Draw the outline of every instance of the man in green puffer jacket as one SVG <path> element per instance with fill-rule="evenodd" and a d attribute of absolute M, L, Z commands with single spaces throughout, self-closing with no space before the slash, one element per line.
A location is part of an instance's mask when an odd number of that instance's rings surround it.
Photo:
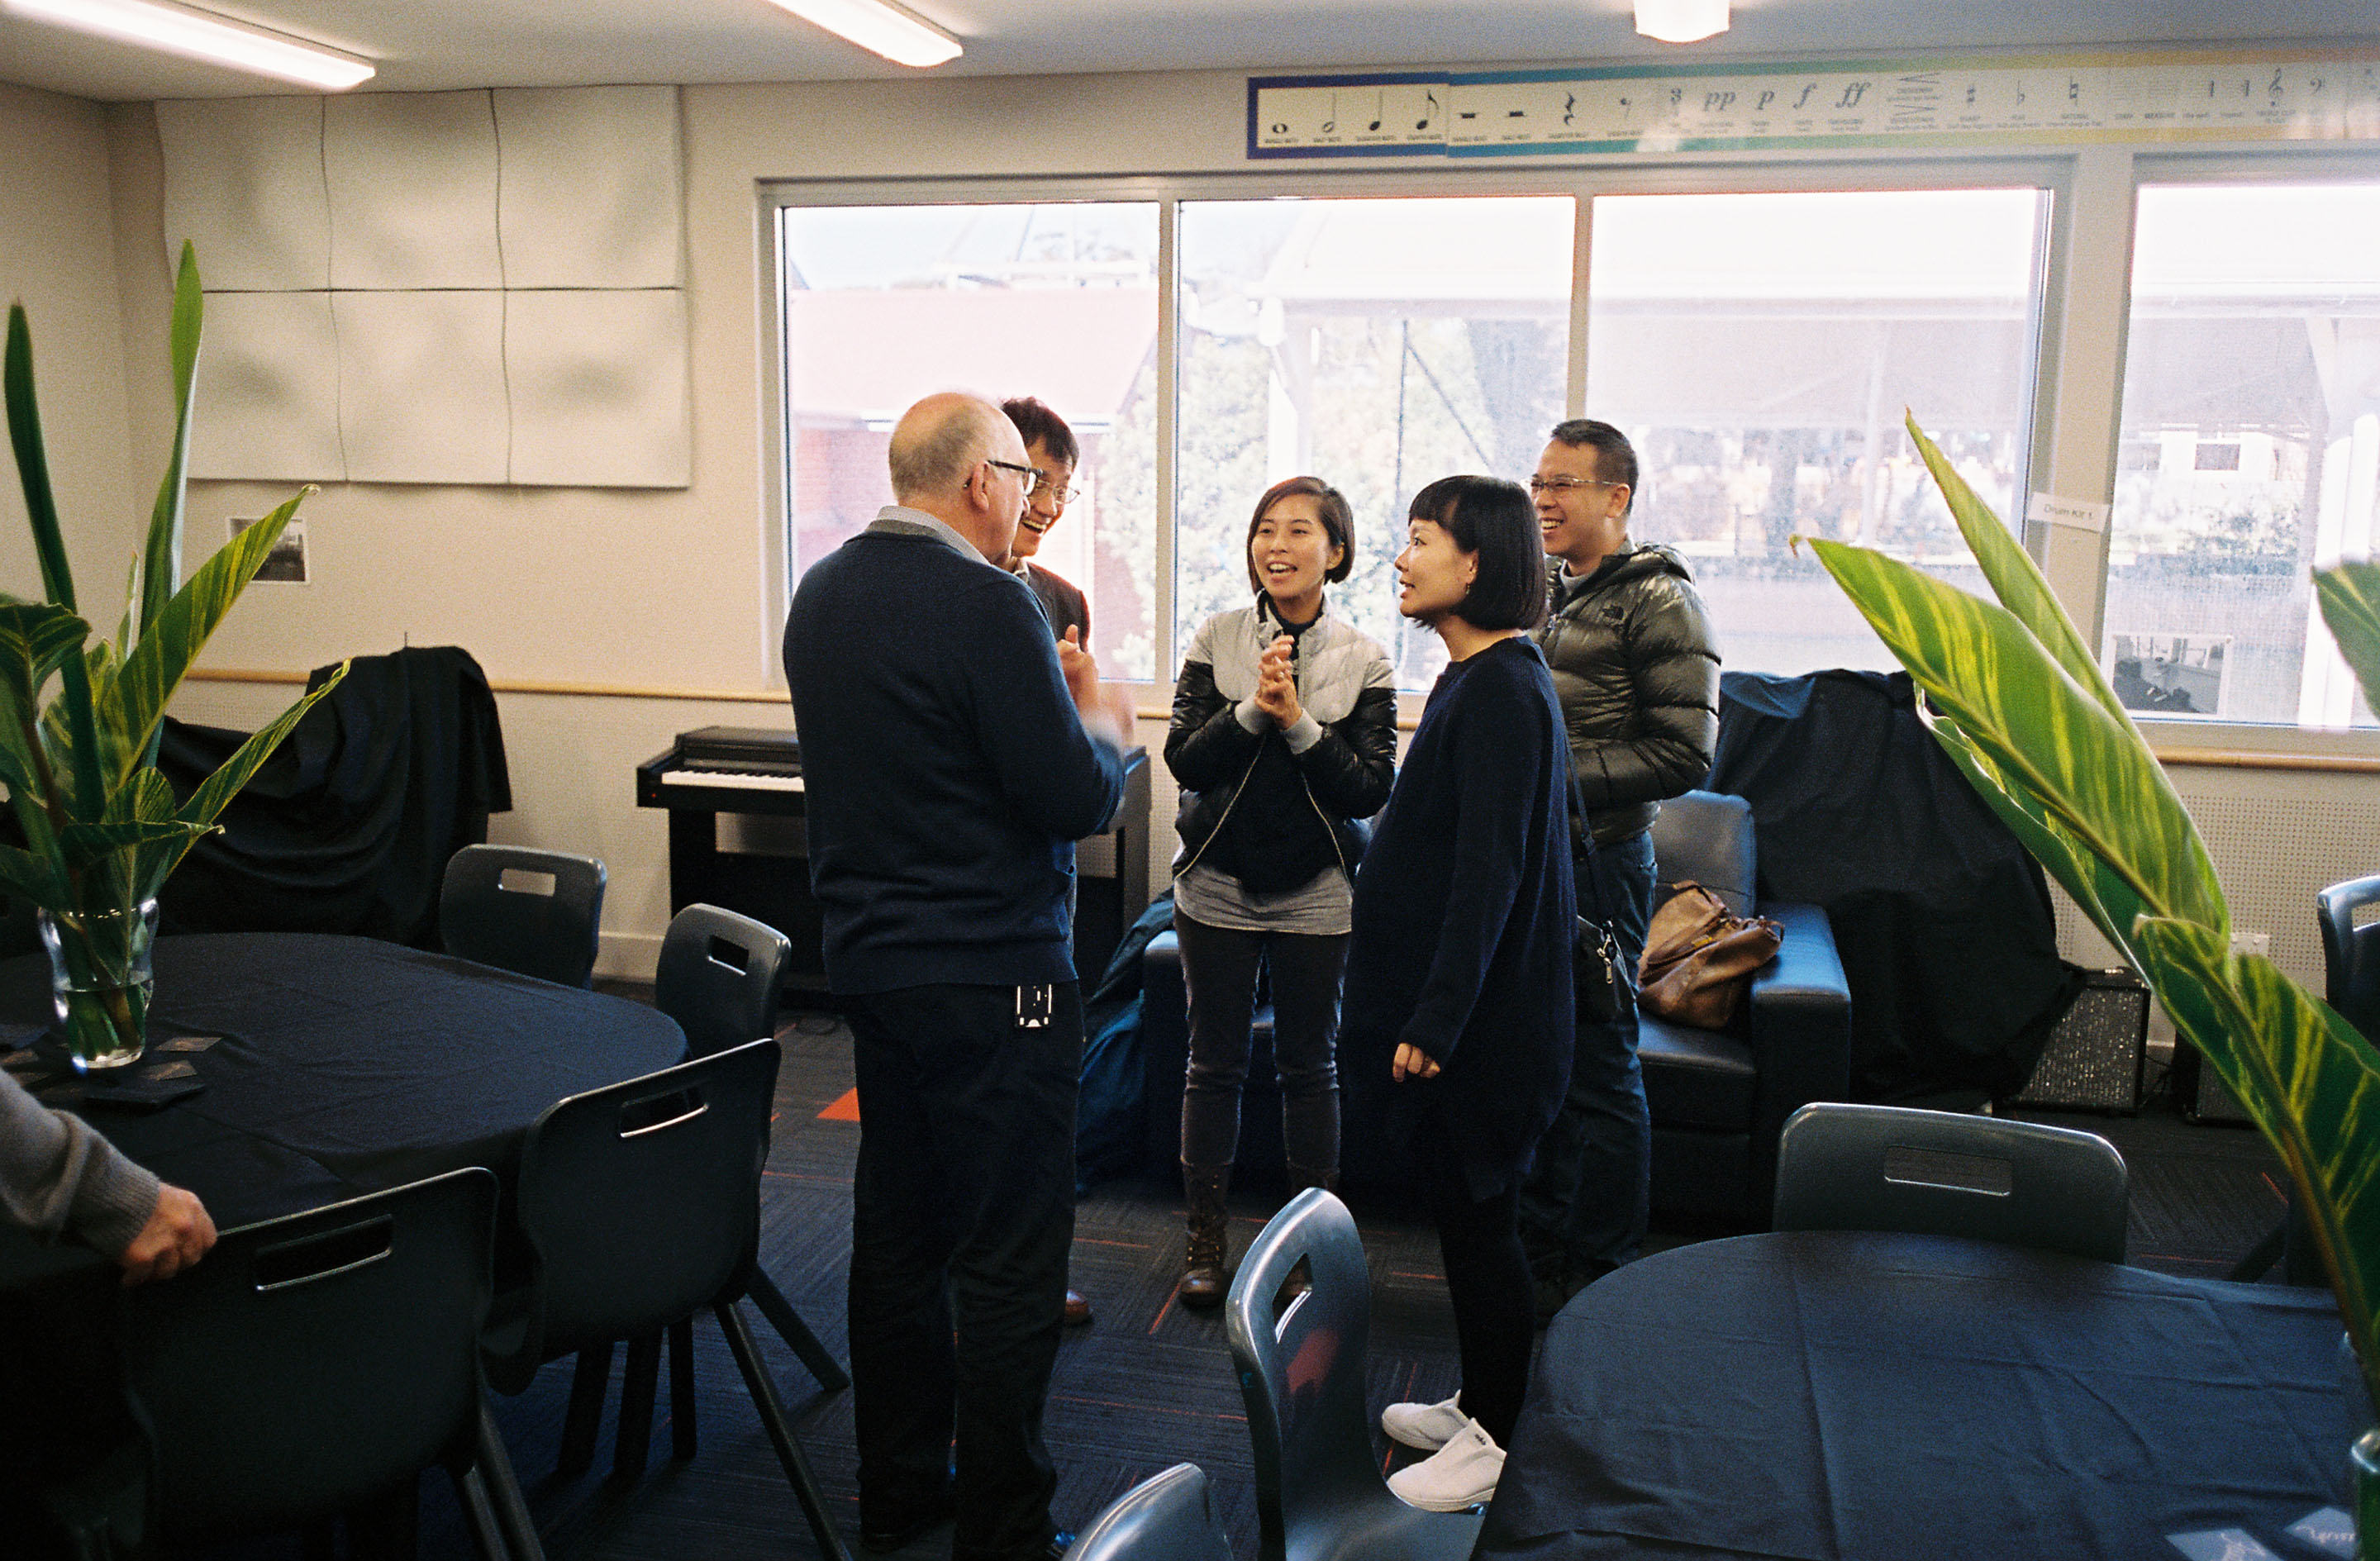
<path fill-rule="evenodd" d="M 1639 469 L 1630 441 L 1609 423 L 1580 418 L 1558 425 L 1530 483 L 1552 573 L 1549 619 L 1536 634 L 1562 706 L 1585 817 L 1572 818 L 1580 912 L 1608 916 L 1631 970 L 1643 952 L 1653 902 L 1655 865 L 1649 829 L 1661 801 L 1701 785 L 1711 766 L 1717 738 L 1719 660 L 1706 611 L 1684 561 L 1667 548 L 1633 543 L 1627 533 Z M 1569 1090 L 1556 1121 L 1544 1136 L 1521 1201 L 1522 1234 L 1537 1283 L 1540 1316 L 1549 1316 L 1573 1291 L 1637 1255 L 1648 1220 L 1650 1131 L 1633 1017 L 1614 1024 L 1579 1026 Z"/>

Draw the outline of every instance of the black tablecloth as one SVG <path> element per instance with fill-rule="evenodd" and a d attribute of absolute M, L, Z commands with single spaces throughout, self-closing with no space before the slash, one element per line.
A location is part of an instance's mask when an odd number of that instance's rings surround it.
<path fill-rule="evenodd" d="M 544 1107 L 561 1097 L 663 1068 L 683 1059 L 684 1036 L 672 1019 L 647 1006 L 371 939 L 309 934 L 226 934 L 163 938 L 155 943 L 152 1060 L 188 1059 L 209 1087 L 191 1097 L 147 1113 L 91 1104 L 76 1108 L 136 1161 L 199 1195 L 222 1228 L 294 1212 L 463 1167 L 490 1166 L 509 1186 L 522 1134 Z M 52 1018 L 45 956 L 0 962 L 0 1040 L 24 1039 Z M 158 1041 L 178 1035 L 220 1035 L 224 1039 L 202 1052 L 157 1052 Z"/>
<path fill-rule="evenodd" d="M 2138 1269 L 1961 1240 L 1846 1232 L 1791 1232 L 1699 1243 L 1650 1256 L 1585 1290 L 1548 1329 L 1527 1403 L 1477 1555 L 1545 1559 L 1640 1554 L 1901 1561 L 1921 1557 L 2176 1557 L 2168 1534 L 2243 1528 L 2279 1555 L 2311 1554 L 2281 1531 L 2339 1498 L 2350 1432 L 2337 1355 L 2342 1327 L 2327 1292 L 2179 1279 Z"/>

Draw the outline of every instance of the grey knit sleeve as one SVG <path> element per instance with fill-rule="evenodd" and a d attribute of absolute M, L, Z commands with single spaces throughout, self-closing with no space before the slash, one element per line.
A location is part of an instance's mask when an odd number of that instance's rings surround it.
<path fill-rule="evenodd" d="M 130 1245 L 155 1209 L 160 1184 L 153 1175 L 128 1159 L 79 1118 L 43 1107 L 10 1077 L 0 1072 L 0 1216 L 50 1237 L 69 1229 L 112 1259 Z"/>

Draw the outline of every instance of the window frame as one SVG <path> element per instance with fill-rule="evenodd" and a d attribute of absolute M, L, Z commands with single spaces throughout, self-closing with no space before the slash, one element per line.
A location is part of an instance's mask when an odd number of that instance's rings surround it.
<path fill-rule="evenodd" d="M 763 510 L 771 531 L 767 588 L 780 615 L 791 598 L 790 430 L 784 416 L 783 256 L 777 213 L 787 207 L 875 204 L 1044 204 L 1080 201 L 1154 201 L 1159 214 L 1159 355 L 1170 368 L 1179 349 L 1178 207 L 1183 200 L 1557 195 L 1575 200 L 1566 415 L 1584 415 L 1594 198 L 1604 195 L 1775 193 L 2034 188 L 2046 206 L 2037 238 L 2033 309 L 2032 405 L 2022 462 L 2029 492 L 2106 499 L 2114 490 L 2137 194 L 2142 184 L 2370 181 L 2380 177 L 2368 148 L 2159 149 L 2152 143 L 2103 143 L 2070 149 L 1728 154 L 1517 159 L 1488 166 L 1361 168 L 1279 165 L 1199 174 L 763 180 L 756 186 L 759 340 L 774 356 L 758 376 L 769 448 L 762 453 Z M 1179 386 L 1172 372 L 1159 375 L 1156 541 L 1152 606 L 1157 697 L 1182 652 L 1173 621 Z M 2104 615 L 2109 536 L 2049 526 L 2030 514 L 2010 517 L 2087 640 L 2095 645 Z M 2155 743 L 2174 748 L 2380 757 L 2380 732 L 2147 719 L 2141 723 Z M 1420 695 L 1400 697 L 1407 717 L 1418 712 Z"/>

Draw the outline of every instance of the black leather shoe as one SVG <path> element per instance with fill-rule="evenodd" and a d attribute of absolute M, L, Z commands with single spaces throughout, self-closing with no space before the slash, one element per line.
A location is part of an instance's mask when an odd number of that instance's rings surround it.
<path fill-rule="evenodd" d="M 873 1554 L 886 1554 L 905 1549 L 936 1529 L 952 1521 L 955 1511 L 954 1496 L 947 1490 L 939 1500 L 917 1511 L 905 1521 L 888 1528 L 873 1528 L 863 1522 L 860 1533 L 860 1543 L 863 1549 Z"/>

